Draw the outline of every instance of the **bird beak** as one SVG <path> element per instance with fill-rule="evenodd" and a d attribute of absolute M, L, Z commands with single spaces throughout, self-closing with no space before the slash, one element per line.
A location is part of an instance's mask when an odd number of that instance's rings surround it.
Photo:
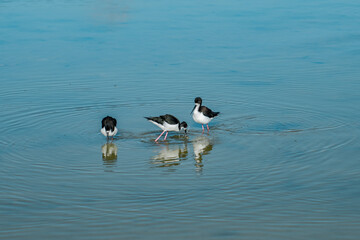
<path fill-rule="evenodd" d="M 196 105 L 195 105 L 190 114 L 191 115 L 196 107 Z"/>

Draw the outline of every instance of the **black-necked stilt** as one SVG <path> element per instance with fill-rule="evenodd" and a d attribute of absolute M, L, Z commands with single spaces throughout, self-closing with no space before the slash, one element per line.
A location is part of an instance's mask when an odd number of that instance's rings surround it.
<path fill-rule="evenodd" d="M 204 133 L 204 126 L 202 125 L 206 124 L 207 126 L 207 130 L 209 131 L 208 123 L 221 112 L 214 112 L 210 109 L 204 106 L 202 106 L 202 100 L 200 97 L 196 97 L 194 103 L 195 101 L 195 105 L 191 113 L 192 113 L 192 116 L 195 122 L 199 123 L 203 126 L 202 127 Z"/>
<path fill-rule="evenodd" d="M 166 138 L 169 130 L 170 131 L 177 131 L 177 132 L 183 129 L 184 129 L 186 135 L 187 131 L 187 123 L 183 121 L 183 122 L 179 123 L 181 122 L 175 117 L 169 114 L 165 114 L 167 115 L 162 115 L 158 117 L 144 117 L 148 120 L 163 130 L 163 131 L 158 137 L 155 141 L 156 142 L 162 136 L 165 131 L 166 133 L 164 140 L 166 140 Z"/>
<path fill-rule="evenodd" d="M 110 136 L 111 137 L 115 136 L 118 131 L 118 129 L 116 127 L 117 122 L 116 119 L 109 116 L 108 116 L 102 119 L 102 126 L 101 133 L 108 138 L 107 139 L 108 141 Z"/>

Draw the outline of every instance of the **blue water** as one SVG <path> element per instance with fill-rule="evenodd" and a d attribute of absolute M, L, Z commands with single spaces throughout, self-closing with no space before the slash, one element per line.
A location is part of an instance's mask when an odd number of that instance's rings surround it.
<path fill-rule="evenodd" d="M 360 3 L 354 0 L 276 1 L 162 1 L 108 0 L 68 1 L 10 0 L 0 2 L 0 239 L 255 239 L 358 239 L 360 235 L 360 173 L 359 156 L 360 52 Z M 162 131 L 145 120 L 144 116 L 157 116 L 168 113 L 189 124 L 189 135 L 170 133 L 167 141 L 153 142 Z M 222 113 L 210 123 L 210 134 L 202 134 L 201 126 L 193 121 L 190 114 L 196 96 L 202 96 L 204 105 Z M 100 134 L 101 120 L 106 114 L 118 118 L 119 133 L 113 142 L 106 144 L 106 139 Z"/>

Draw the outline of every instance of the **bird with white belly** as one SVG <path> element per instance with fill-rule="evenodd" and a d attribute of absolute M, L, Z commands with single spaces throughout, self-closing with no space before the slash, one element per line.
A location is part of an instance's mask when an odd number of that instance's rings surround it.
<path fill-rule="evenodd" d="M 204 133 L 204 126 L 202 125 L 206 124 L 208 132 L 209 132 L 209 127 L 208 125 L 210 121 L 220 113 L 221 112 L 214 112 L 210 109 L 205 106 L 202 106 L 202 100 L 200 97 L 196 97 L 194 101 L 195 103 L 195 105 L 191 113 L 192 113 L 192 116 L 195 122 L 199 123 L 203 126 L 202 127 Z"/>

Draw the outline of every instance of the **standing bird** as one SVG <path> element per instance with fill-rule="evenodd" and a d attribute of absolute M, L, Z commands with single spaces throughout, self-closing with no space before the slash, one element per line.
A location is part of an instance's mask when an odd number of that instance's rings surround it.
<path fill-rule="evenodd" d="M 202 125 L 206 124 L 208 132 L 209 132 L 209 128 L 208 124 L 213 118 L 217 116 L 220 112 L 214 112 L 210 109 L 205 106 L 202 106 L 202 100 L 200 97 L 196 97 L 194 101 L 195 103 L 195 105 L 193 109 L 190 114 L 192 113 L 192 116 L 195 122 L 199 123 L 203 126 L 202 127 L 204 133 L 204 126 Z"/>
<path fill-rule="evenodd" d="M 113 136 L 115 136 L 117 134 L 118 130 L 116 127 L 117 122 L 116 119 L 109 116 L 108 116 L 102 119 L 102 126 L 101 133 L 108 138 L 106 139 L 109 140 L 109 137 L 112 137 L 113 140 Z"/>
<path fill-rule="evenodd" d="M 167 115 L 162 115 L 158 117 L 145 117 L 146 119 L 157 126 L 163 130 L 163 131 L 158 137 L 155 141 L 156 142 L 162 136 L 165 131 L 166 133 L 164 140 L 166 140 L 166 138 L 169 130 L 170 131 L 174 131 L 178 132 L 183 129 L 184 129 L 186 135 L 187 131 L 187 123 L 183 121 L 183 122 L 179 123 L 181 122 L 175 117 L 169 114 L 165 114 Z"/>

